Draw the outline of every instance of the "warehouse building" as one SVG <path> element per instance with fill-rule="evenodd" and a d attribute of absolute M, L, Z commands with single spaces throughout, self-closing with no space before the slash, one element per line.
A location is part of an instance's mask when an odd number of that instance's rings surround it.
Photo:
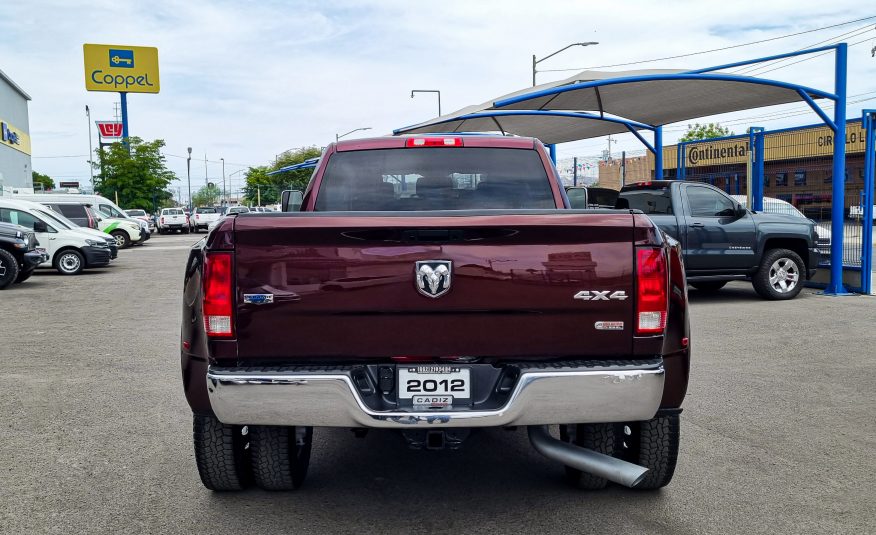
<path fill-rule="evenodd" d="M 0 69 L 0 193 L 8 194 L 20 190 L 30 191 L 32 185 L 31 142 L 29 132 L 28 103 L 31 99 L 29 95 Z"/>

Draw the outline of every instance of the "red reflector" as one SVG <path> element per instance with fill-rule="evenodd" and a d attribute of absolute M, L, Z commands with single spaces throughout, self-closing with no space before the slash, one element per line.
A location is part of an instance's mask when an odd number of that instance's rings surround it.
<path fill-rule="evenodd" d="M 205 259 L 203 281 L 203 297 L 202 308 L 206 332 L 209 336 L 218 337 L 233 337 L 232 308 L 233 291 L 232 284 L 232 258 L 231 253 L 224 252 L 220 253 L 207 253 Z"/>
<path fill-rule="evenodd" d="M 423 138 L 416 137 L 406 139 L 406 147 L 459 147 L 463 146 L 463 139 L 458 137 L 454 138 L 443 137 L 429 138 Z"/>
<path fill-rule="evenodd" d="M 665 256 L 661 248 L 640 248 L 636 250 L 637 256 L 637 313 L 636 330 L 637 334 L 660 334 L 665 330 L 668 304 L 668 273 Z"/>

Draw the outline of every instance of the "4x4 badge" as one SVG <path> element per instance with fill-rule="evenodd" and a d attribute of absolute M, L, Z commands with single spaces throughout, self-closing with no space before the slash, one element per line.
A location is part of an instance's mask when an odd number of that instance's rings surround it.
<path fill-rule="evenodd" d="M 573 296 L 573 299 L 579 300 L 590 301 L 613 300 L 626 300 L 628 297 L 624 291 L 616 291 L 608 290 L 602 291 L 592 290 L 586 291 L 580 291 Z"/>
<path fill-rule="evenodd" d="M 415 264 L 415 274 L 417 289 L 420 293 L 428 297 L 435 298 L 439 297 L 447 293 L 451 286 L 452 279 L 451 275 L 452 269 L 452 261 L 444 260 L 431 260 L 427 261 L 417 261 Z"/>

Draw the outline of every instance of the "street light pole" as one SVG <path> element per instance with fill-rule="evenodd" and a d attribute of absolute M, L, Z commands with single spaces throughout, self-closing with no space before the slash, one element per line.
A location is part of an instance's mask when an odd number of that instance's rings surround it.
<path fill-rule="evenodd" d="M 436 93 L 438 100 L 438 114 L 439 118 L 442 114 L 441 109 L 441 97 L 440 90 L 411 90 L 411 98 L 414 98 L 415 93 Z"/>
<path fill-rule="evenodd" d="M 89 145 L 89 156 L 88 160 L 90 172 L 92 187 L 94 187 L 94 177 L 93 160 L 92 162 L 93 154 L 91 122 L 90 109 L 88 105 L 85 106 L 86 116 L 87 114 Z"/>
<path fill-rule="evenodd" d="M 343 134 L 336 134 L 336 144 L 339 140 L 339 139 L 344 137 L 355 132 L 360 131 L 370 130 L 372 128 L 370 127 L 363 127 L 361 128 L 357 128 Z"/>
<path fill-rule="evenodd" d="M 220 205 L 224 205 L 225 201 L 226 182 L 225 173 L 225 166 L 224 157 L 220 158 L 222 165 L 223 188 L 222 191 L 222 199 L 223 199 Z"/>
<path fill-rule="evenodd" d="M 566 50 L 574 46 L 587 46 L 600 44 L 597 42 L 580 42 L 578 43 L 573 43 L 561 49 L 556 51 L 551 54 L 540 59 L 536 59 L 536 57 L 533 53 L 532 58 L 532 82 L 533 88 L 536 84 L 536 68 L 537 64 Z"/>
<path fill-rule="evenodd" d="M 192 147 L 187 148 L 188 153 L 187 162 L 187 168 L 188 190 L 188 204 L 191 205 L 192 203 L 191 178 L 191 161 Z"/>

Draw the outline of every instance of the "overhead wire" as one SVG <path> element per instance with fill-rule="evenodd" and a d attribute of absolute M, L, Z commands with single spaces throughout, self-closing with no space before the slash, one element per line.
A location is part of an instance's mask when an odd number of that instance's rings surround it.
<path fill-rule="evenodd" d="M 810 44 L 793 52 L 799 52 L 822 45 L 833 44 L 834 41 L 838 41 L 855 37 L 874 30 L 876 26 L 866 25 L 866 26 L 858 28 L 849 32 L 846 32 L 818 42 Z M 728 71 L 733 74 L 752 74 L 760 69 L 783 63 L 788 61 L 793 58 L 781 58 L 779 59 L 770 61 L 741 67 L 735 70 Z"/>
<path fill-rule="evenodd" d="M 538 72 L 565 72 L 617 67 L 635 65 L 672 59 L 676 59 L 711 53 L 764 43 L 801 35 L 812 33 L 864 21 L 876 19 L 875 15 L 813 29 L 740 44 L 684 54 L 644 60 L 608 65 L 603 65 L 580 68 L 552 69 L 546 69 Z"/>

